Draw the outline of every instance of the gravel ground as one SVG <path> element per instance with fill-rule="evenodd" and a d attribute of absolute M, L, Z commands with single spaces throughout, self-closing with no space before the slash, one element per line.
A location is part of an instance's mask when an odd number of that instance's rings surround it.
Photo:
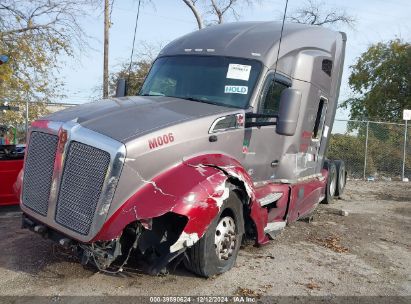
<path fill-rule="evenodd" d="M 388 183 L 349 181 L 344 197 L 328 205 L 320 205 L 314 214 L 314 220 L 310 223 L 301 220 L 289 226 L 274 240 L 269 245 L 257 248 L 247 244 L 240 252 L 236 267 L 227 273 L 211 279 L 198 278 L 180 267 L 175 271 L 166 276 L 150 276 L 133 270 L 114 276 L 96 272 L 92 269 L 83 268 L 77 261 L 65 254 L 51 242 L 20 228 L 20 215 L 9 208 L 0 208 L 0 233 L 2 240 L 0 251 L 0 295 L 44 295 L 49 296 L 82 295 L 247 295 L 255 296 L 278 295 L 304 296 L 309 295 L 379 296 L 388 295 L 411 296 L 411 187 L 409 183 L 393 182 Z M 348 216 L 340 216 L 340 210 L 348 211 Z"/>

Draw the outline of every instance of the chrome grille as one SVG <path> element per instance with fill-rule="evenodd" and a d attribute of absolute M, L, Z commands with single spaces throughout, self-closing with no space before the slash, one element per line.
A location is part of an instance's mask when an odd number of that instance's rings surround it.
<path fill-rule="evenodd" d="M 65 164 L 56 209 L 56 222 L 72 230 L 84 235 L 88 235 L 100 196 L 110 161 L 110 154 L 104 151 L 88 145 L 73 141 L 70 143 Z"/>
<path fill-rule="evenodd" d="M 40 132 L 32 132 L 25 162 L 25 167 L 23 183 L 23 190 L 22 201 L 25 206 L 46 217 L 48 208 L 48 202 L 49 198 L 56 152 L 58 140 L 57 136 Z"/>

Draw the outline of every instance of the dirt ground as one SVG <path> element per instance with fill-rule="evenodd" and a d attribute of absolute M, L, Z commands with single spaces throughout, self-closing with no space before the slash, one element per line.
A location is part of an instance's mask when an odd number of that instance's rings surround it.
<path fill-rule="evenodd" d="M 274 240 L 269 245 L 257 248 L 247 244 L 240 252 L 236 267 L 227 273 L 211 279 L 197 278 L 182 267 L 165 276 L 151 276 L 134 271 L 112 276 L 83 268 L 79 263 L 48 241 L 26 230 L 20 230 L 20 214 L 9 208 L 0 208 L 0 233 L 2 241 L 0 249 L 0 295 L 42 295 L 53 296 L 76 295 L 227 295 L 249 295 L 253 296 L 280 295 L 293 295 L 297 296 L 314 295 L 352 296 L 367 295 L 377 296 L 388 295 L 411 296 L 411 184 L 398 182 L 385 183 L 350 181 L 343 198 L 329 205 L 320 205 L 315 212 L 313 223 L 299 221 L 289 226 Z M 348 211 L 348 216 L 339 215 L 341 210 Z"/>

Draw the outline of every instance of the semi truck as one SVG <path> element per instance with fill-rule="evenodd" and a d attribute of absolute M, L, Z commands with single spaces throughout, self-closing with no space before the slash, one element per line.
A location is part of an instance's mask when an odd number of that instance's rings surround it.
<path fill-rule="evenodd" d="M 284 24 L 273 22 L 237 22 L 209 27 L 186 35 L 171 42 L 160 52 L 137 96 L 124 96 L 124 83 L 118 86 L 117 97 L 82 105 L 49 115 L 32 123 L 29 132 L 24 168 L 18 179 L 23 226 L 74 251 L 83 264 L 90 264 L 102 271 L 120 271 L 133 260 L 150 274 L 160 274 L 181 263 L 189 270 L 200 276 L 208 277 L 228 271 L 234 265 L 242 242 L 248 239 L 259 245 L 265 245 L 290 223 L 309 217 L 320 202 L 328 203 L 343 192 L 346 179 L 344 162 L 327 160 L 325 156 L 336 111 L 343 66 L 346 34 L 319 27 L 297 24 Z"/>

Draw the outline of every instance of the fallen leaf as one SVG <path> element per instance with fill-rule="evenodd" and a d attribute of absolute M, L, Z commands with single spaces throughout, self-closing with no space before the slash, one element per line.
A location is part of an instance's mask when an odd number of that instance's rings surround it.
<path fill-rule="evenodd" d="M 246 288 L 238 287 L 236 294 L 241 296 L 250 297 L 255 297 L 260 298 L 261 296 L 261 294 L 254 290 Z"/>
<path fill-rule="evenodd" d="M 317 284 L 313 282 L 311 282 L 305 285 L 305 286 L 310 289 L 313 290 L 315 289 L 320 290 L 320 286 Z"/>

